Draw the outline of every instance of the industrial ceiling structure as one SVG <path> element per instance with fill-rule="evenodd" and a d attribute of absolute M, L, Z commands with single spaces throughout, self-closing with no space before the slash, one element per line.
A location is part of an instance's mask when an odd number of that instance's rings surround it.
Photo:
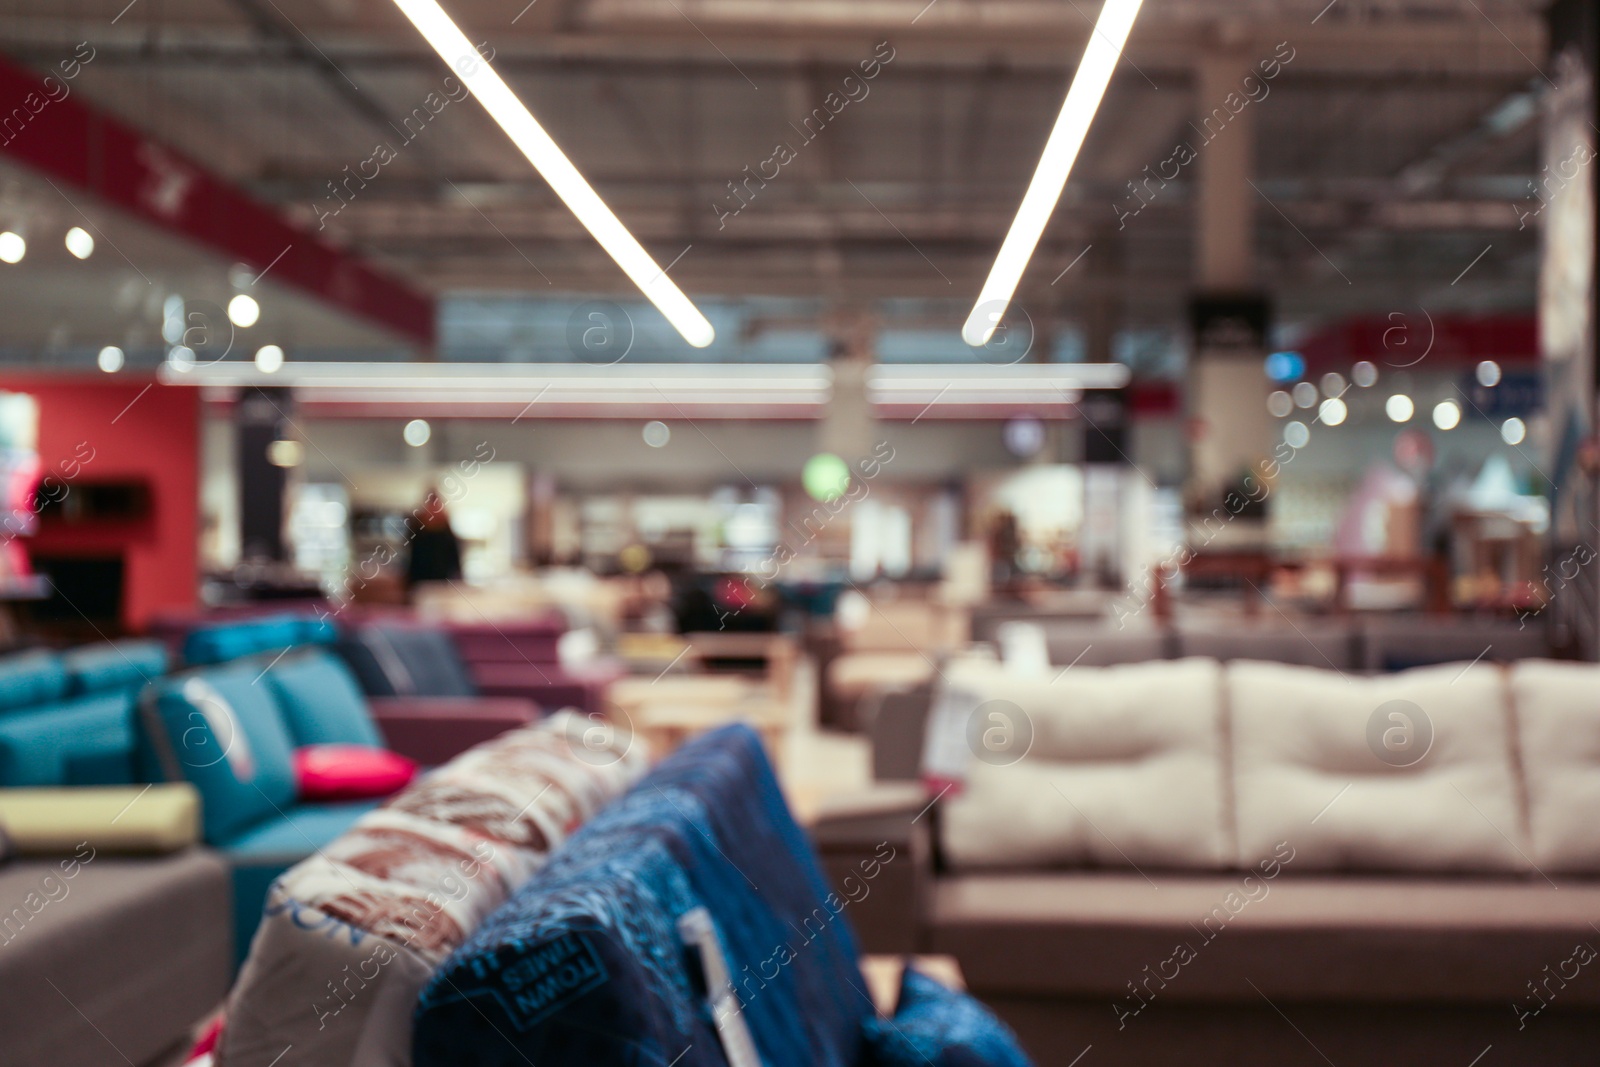
<path fill-rule="evenodd" d="M 1099 9 L 1091 0 L 458 0 L 444 5 L 647 249 L 692 298 L 814 297 L 844 311 L 916 305 L 922 324 L 959 329 L 1024 191 Z M 1017 297 L 1035 321 L 1129 326 L 1178 324 L 1195 283 L 1196 169 L 1173 162 L 1176 148 L 1208 136 L 1195 122 L 1223 102 L 1199 99 L 1198 66 L 1218 53 L 1277 65 L 1252 95 L 1257 276 L 1284 319 L 1315 323 L 1417 302 L 1437 311 L 1529 310 L 1534 305 L 1539 232 L 1520 217 L 1537 169 L 1539 96 L 1549 83 L 1542 4 L 1527 0 L 1147 0 L 1078 164 Z M 632 296 L 628 282 L 389 0 L 11 0 L 0 14 L 0 49 L 12 62 L 46 74 L 87 41 L 93 54 L 70 84 L 71 98 L 147 135 L 400 283 L 427 295 Z M 76 203 L 25 166 L 0 169 L 0 208 L 61 222 L 90 213 L 123 250 L 82 263 L 38 257 L 38 293 L 4 340 L 13 347 L 85 344 L 95 329 L 128 331 L 150 299 L 129 281 L 225 292 L 228 263 L 92 202 Z M 358 321 L 330 327 L 315 299 L 288 293 L 263 305 L 288 331 L 350 349 L 389 342 Z"/>

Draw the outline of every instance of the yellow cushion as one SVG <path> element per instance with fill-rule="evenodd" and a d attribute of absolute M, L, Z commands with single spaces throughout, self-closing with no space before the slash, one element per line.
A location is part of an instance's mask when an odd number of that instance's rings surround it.
<path fill-rule="evenodd" d="M 199 839 L 199 798 L 193 787 L 186 783 L 156 785 L 51 789 L 0 789 L 0 822 L 20 854 L 51 854 L 69 852 L 86 842 L 97 851 L 129 853 L 167 853 L 193 844 Z"/>

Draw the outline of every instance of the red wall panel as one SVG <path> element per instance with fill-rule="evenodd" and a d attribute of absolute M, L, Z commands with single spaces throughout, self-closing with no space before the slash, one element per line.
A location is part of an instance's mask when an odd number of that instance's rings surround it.
<path fill-rule="evenodd" d="M 39 403 L 39 450 L 43 471 L 71 485 L 75 482 L 143 481 L 149 488 L 152 504 L 145 519 L 68 525 L 43 523 L 37 536 L 28 539 L 28 551 L 48 555 L 98 557 L 120 555 L 124 558 L 123 626 L 139 631 L 156 612 L 193 609 L 198 589 L 200 390 L 159 385 L 149 378 L 88 379 L 0 373 L 0 389 L 31 394 Z"/>

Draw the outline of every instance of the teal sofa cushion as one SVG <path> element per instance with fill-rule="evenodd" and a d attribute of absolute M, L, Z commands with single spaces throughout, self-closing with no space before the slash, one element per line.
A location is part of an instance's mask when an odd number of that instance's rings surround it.
<path fill-rule="evenodd" d="M 160 683 L 153 698 L 144 702 L 141 721 L 165 779 L 190 781 L 201 794 L 203 831 L 207 842 L 215 844 L 233 838 L 251 826 L 280 814 L 294 804 L 296 792 L 292 761 L 293 740 L 258 664 L 240 664 L 211 669 Z"/>
<path fill-rule="evenodd" d="M 59 657 L 55 654 L 43 652 L 28 652 L 0 659 L 0 716 L 60 700 L 66 695 L 68 687 L 67 673 Z"/>
<path fill-rule="evenodd" d="M 94 694 L 63 703 L 0 717 L 0 788 L 117 785 L 133 783 L 134 695 L 130 688 L 119 691 Z"/>
<path fill-rule="evenodd" d="M 135 689 L 166 674 L 168 659 L 166 649 L 160 642 L 151 640 L 131 640 L 104 643 L 77 648 L 62 654 L 61 661 L 66 671 L 69 692 L 75 695 L 102 692 L 114 689 Z"/>
<path fill-rule="evenodd" d="M 311 649 L 284 658 L 267 669 L 264 681 L 271 687 L 295 746 L 342 743 L 382 747 L 385 741 L 372 718 L 365 699 L 348 667 L 330 652 L 322 649 Z"/>
<path fill-rule="evenodd" d="M 196 629 L 186 637 L 183 650 L 184 660 L 191 665 L 201 666 L 223 663 L 246 656 L 309 644 L 333 644 L 338 632 L 330 620 L 298 615 L 275 615 L 265 617 L 212 625 Z"/>
<path fill-rule="evenodd" d="M 284 815 L 251 826 L 235 836 L 220 843 L 232 862 L 262 864 L 286 861 L 285 868 L 305 858 L 347 831 L 358 817 L 377 807 L 382 801 L 369 800 L 326 804 L 302 804 L 286 810 Z"/>

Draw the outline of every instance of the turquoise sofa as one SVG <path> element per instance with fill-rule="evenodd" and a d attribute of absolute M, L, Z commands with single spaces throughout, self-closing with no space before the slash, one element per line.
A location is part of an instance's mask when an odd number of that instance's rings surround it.
<path fill-rule="evenodd" d="M 126 641 L 84 647 L 63 653 L 41 651 L 24 653 L 0 659 L 0 787 L 35 787 L 123 785 L 137 781 L 133 762 L 136 696 L 146 683 L 164 676 L 168 662 L 164 647 L 154 641 Z"/>
<path fill-rule="evenodd" d="M 344 661 L 330 647 L 337 635 L 331 623 L 306 617 L 280 616 L 207 627 L 191 632 L 184 644 L 184 658 L 194 666 L 151 685 L 140 700 L 138 771 L 146 781 L 189 781 L 201 795 L 203 840 L 220 851 L 232 870 L 235 912 L 235 950 L 240 961 L 247 953 L 270 886 L 277 876 L 341 834 L 380 800 L 306 804 L 297 799 L 293 751 L 307 745 L 346 744 L 392 748 L 424 764 L 436 764 L 485 738 L 534 720 L 537 710 L 525 701 L 465 701 L 441 709 L 433 703 L 391 699 L 374 708 Z M 427 747 L 403 743 L 426 734 Z"/>

